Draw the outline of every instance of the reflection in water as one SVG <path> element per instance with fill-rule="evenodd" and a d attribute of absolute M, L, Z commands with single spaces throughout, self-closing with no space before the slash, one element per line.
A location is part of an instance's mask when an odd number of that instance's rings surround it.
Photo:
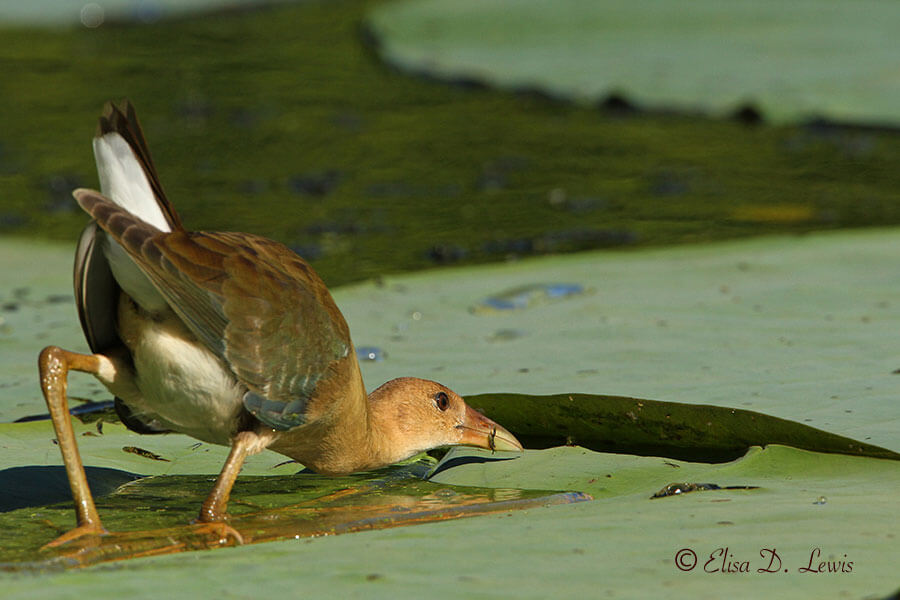
<path fill-rule="evenodd" d="M 185 512 L 208 482 L 206 477 L 171 476 L 148 478 L 124 486 L 107 501 L 128 515 L 115 525 L 142 527 L 137 531 L 118 531 L 105 536 L 80 539 L 51 550 L 37 550 L 56 535 L 49 527 L 44 530 L 46 539 L 39 540 L 33 549 L 2 558 L 17 561 L 0 563 L 0 571 L 77 567 L 118 560 L 233 545 L 237 536 L 246 544 L 346 533 L 372 529 L 379 529 L 589 500 L 590 496 L 580 493 L 556 493 L 532 490 L 455 487 L 423 481 L 424 465 L 412 464 L 403 467 L 345 478 L 311 476 L 243 478 L 240 482 L 241 500 L 233 500 L 231 517 L 227 526 L 172 525 L 185 522 Z M 170 506 L 174 502 L 179 505 L 178 515 L 157 513 L 152 506 Z M 140 513 L 148 516 L 141 521 L 137 520 Z M 115 530 L 114 520 L 106 521 Z"/>

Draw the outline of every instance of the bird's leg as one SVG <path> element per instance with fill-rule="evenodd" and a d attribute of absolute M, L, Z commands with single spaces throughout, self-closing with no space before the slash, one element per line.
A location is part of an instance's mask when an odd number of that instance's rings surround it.
<path fill-rule="evenodd" d="M 226 510 L 232 488 L 247 456 L 261 449 L 260 442 L 260 436 L 251 431 L 242 431 L 237 434 L 233 440 L 231 450 L 211 492 L 203 504 L 197 521 L 206 527 L 202 527 L 220 535 L 223 542 L 228 537 L 234 537 L 238 543 L 243 543 L 243 539 L 237 531 L 224 523 L 226 516 Z"/>
<path fill-rule="evenodd" d="M 67 374 L 70 369 L 98 375 L 103 365 L 102 356 L 79 354 L 67 351 L 55 346 L 49 346 L 42 351 L 39 356 L 40 383 L 51 417 L 67 474 L 76 508 L 77 524 L 75 528 L 51 542 L 45 547 L 53 547 L 86 535 L 101 535 L 106 533 L 100 521 L 92 496 L 78 449 L 68 409 L 67 394 Z"/>
<path fill-rule="evenodd" d="M 223 521 L 232 488 L 250 450 L 257 440 L 257 435 L 249 430 L 238 433 L 233 440 L 231 450 L 210 494 L 202 505 L 198 521 L 203 522 L 216 522 Z"/>

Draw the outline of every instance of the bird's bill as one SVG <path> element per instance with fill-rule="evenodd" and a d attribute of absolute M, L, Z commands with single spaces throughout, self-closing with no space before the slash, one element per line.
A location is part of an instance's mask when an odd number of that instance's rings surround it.
<path fill-rule="evenodd" d="M 462 431 L 462 436 L 458 444 L 488 449 L 494 451 L 506 451 L 523 452 L 523 446 L 510 432 L 492 420 L 467 405 L 464 422 L 458 426 Z"/>

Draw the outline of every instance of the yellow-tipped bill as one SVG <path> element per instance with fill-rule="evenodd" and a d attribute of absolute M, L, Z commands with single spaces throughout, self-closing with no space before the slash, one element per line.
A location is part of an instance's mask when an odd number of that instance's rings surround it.
<path fill-rule="evenodd" d="M 467 405 L 464 423 L 458 426 L 462 431 L 462 435 L 458 444 L 476 447 L 497 451 L 506 451 L 523 452 L 523 446 L 509 431 Z"/>

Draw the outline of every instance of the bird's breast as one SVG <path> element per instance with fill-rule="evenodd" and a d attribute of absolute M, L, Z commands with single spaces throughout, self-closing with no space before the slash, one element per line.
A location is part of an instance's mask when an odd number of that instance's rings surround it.
<path fill-rule="evenodd" d="M 122 398 L 135 415 L 143 420 L 155 419 L 169 429 L 212 443 L 229 445 L 243 413 L 242 397 L 244 390 L 221 359 L 201 343 L 170 310 L 151 315 L 136 306 L 124 293 L 119 305 L 119 335 L 129 350 L 133 361 L 135 386 L 139 392 L 138 398 Z"/>

